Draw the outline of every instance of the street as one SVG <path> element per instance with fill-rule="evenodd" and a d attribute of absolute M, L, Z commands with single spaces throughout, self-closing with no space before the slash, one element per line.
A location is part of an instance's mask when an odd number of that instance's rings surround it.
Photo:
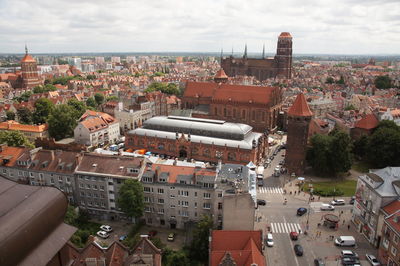
<path fill-rule="evenodd" d="M 320 211 L 321 203 L 330 203 L 333 198 L 321 198 L 315 197 L 314 201 L 309 202 L 309 195 L 303 192 L 299 193 L 296 184 L 296 178 L 290 178 L 288 174 L 277 177 L 273 176 L 274 169 L 284 157 L 282 155 L 287 151 L 283 148 L 275 157 L 272 161 L 270 167 L 266 167 L 264 173 L 263 187 L 258 187 L 257 192 L 257 199 L 262 199 L 267 201 L 266 206 L 259 206 L 256 215 L 257 219 L 255 225 L 256 230 L 262 229 L 265 235 L 268 231 L 268 227 L 274 238 L 274 247 L 265 247 L 264 254 L 267 260 L 267 264 L 277 266 L 295 265 L 299 266 L 308 265 L 314 265 L 314 259 L 320 258 L 324 261 L 326 265 L 341 265 L 340 258 L 340 250 L 353 250 L 359 254 L 362 265 L 369 265 L 365 258 L 365 254 L 367 253 L 376 255 L 377 251 L 371 246 L 367 242 L 365 238 L 355 231 L 354 225 L 350 222 L 352 206 L 348 204 L 350 198 L 343 198 L 347 204 L 343 206 L 335 206 L 335 211 Z M 349 247 L 341 248 L 334 245 L 333 239 L 342 235 L 350 235 L 355 237 L 356 241 L 356 247 Z M 328 228 L 322 225 L 323 216 L 329 213 L 334 214 L 339 217 L 339 226 L 337 230 Z M 304 255 L 300 257 L 296 256 L 293 248 L 295 244 L 299 244 L 303 247 Z M 290 240 L 290 232 L 297 232 L 301 232 L 297 241 Z M 306 208 L 308 212 L 301 216 L 297 216 L 297 209 L 301 207 Z M 287 198 L 287 204 L 283 203 Z M 307 235 L 303 234 L 307 230 Z"/>

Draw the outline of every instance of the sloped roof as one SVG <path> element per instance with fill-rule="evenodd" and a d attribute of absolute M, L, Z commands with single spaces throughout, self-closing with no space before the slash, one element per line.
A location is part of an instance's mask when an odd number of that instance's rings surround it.
<path fill-rule="evenodd" d="M 1 144 L 0 147 L 0 160 L 3 160 L 2 165 L 5 166 L 11 167 L 14 166 L 18 158 L 27 150 L 26 148 L 18 147 L 10 147 L 5 144 Z"/>
<path fill-rule="evenodd" d="M 36 61 L 31 55 L 27 54 L 25 54 L 25 55 L 21 61 L 22 62 L 36 62 Z"/>
<path fill-rule="evenodd" d="M 214 78 L 219 79 L 227 79 L 228 77 L 225 72 L 221 67 L 217 72 Z"/>
<path fill-rule="evenodd" d="M 265 258 L 262 253 L 262 231 L 240 231 L 218 230 L 212 230 L 211 253 L 211 265 L 216 266 L 220 264 L 226 253 L 230 253 L 237 266 L 242 265 L 249 266 L 254 263 L 260 266 L 266 265 Z"/>
<path fill-rule="evenodd" d="M 1 122 L 0 125 L 0 130 L 13 130 L 27 132 L 36 132 L 38 133 L 46 131 L 48 129 L 48 125 L 47 124 L 37 125 L 31 125 L 19 124 L 18 122 L 11 120 L 7 120 L 9 121 Z"/>
<path fill-rule="evenodd" d="M 355 126 L 357 128 L 368 129 L 372 129 L 377 127 L 379 123 L 378 119 L 376 118 L 374 114 L 368 114 L 356 123 Z"/>
<path fill-rule="evenodd" d="M 305 97 L 303 93 L 299 93 L 301 94 L 298 94 L 293 104 L 289 109 L 288 111 L 288 115 L 297 116 L 312 116 L 313 114 L 310 109 L 306 101 Z"/>
<path fill-rule="evenodd" d="M 291 34 L 288 32 L 283 32 L 278 36 L 281 37 L 288 37 L 292 38 Z"/>

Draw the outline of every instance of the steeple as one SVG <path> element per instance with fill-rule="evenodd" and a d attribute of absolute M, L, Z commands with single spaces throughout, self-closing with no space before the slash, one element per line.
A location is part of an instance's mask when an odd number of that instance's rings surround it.
<path fill-rule="evenodd" d="M 247 59 L 247 44 L 246 42 L 245 47 L 243 58 Z"/>
<path fill-rule="evenodd" d="M 234 52 L 233 47 L 232 45 L 231 57 L 233 57 Z"/>
<path fill-rule="evenodd" d="M 263 59 L 265 59 L 265 44 L 263 44 L 262 58 Z"/>
<path fill-rule="evenodd" d="M 313 114 L 310 109 L 306 101 L 305 97 L 303 93 L 299 93 L 301 94 L 298 94 L 293 104 L 289 109 L 287 113 L 292 116 L 296 116 L 309 117 L 313 116 Z"/>
<path fill-rule="evenodd" d="M 223 48 L 221 48 L 220 61 L 220 65 L 222 65 L 223 53 Z"/>
<path fill-rule="evenodd" d="M 26 56 L 28 53 L 28 49 L 26 44 L 25 43 L 25 48 Z"/>

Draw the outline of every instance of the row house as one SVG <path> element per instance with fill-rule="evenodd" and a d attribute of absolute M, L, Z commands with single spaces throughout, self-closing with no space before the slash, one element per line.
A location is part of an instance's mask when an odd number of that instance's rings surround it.
<path fill-rule="evenodd" d="M 382 223 L 384 216 L 380 211 L 381 208 L 398 199 L 400 195 L 400 167 L 386 167 L 386 168 L 375 170 L 370 170 L 370 173 L 359 176 L 356 189 L 356 201 L 353 207 L 352 221 L 360 233 L 365 236 L 368 241 L 373 245 L 377 247 L 381 241 Z"/>
<path fill-rule="evenodd" d="M 34 143 L 37 137 L 38 138 L 48 138 L 49 136 L 48 130 L 48 126 L 47 124 L 35 125 L 29 125 L 21 124 L 13 120 L 7 120 L 9 121 L 1 122 L 0 125 L 0 131 L 17 131 L 23 134 L 30 142 Z"/>
<path fill-rule="evenodd" d="M 89 146 L 97 146 L 106 144 L 111 143 L 115 143 L 119 139 L 120 133 L 120 129 L 118 121 L 113 117 L 105 113 L 88 110 L 80 117 L 78 124 L 74 130 L 74 138 L 76 143 L 83 144 Z"/>
<path fill-rule="evenodd" d="M 89 153 L 83 155 L 80 163 L 75 172 L 76 182 L 76 190 L 77 202 L 80 207 L 87 210 L 91 216 L 103 220 L 111 220 L 124 219 L 125 217 L 121 210 L 117 205 L 118 192 L 125 179 L 132 179 L 140 181 L 140 177 L 143 171 L 144 164 L 143 158 L 137 158 L 117 156 L 109 156 Z"/>
<path fill-rule="evenodd" d="M 382 236 L 382 240 L 378 252 L 378 256 L 383 265 L 394 266 L 400 265 L 400 201 L 396 200 L 383 208 L 382 213 L 386 216 L 383 220 L 382 230 L 381 232 Z"/>

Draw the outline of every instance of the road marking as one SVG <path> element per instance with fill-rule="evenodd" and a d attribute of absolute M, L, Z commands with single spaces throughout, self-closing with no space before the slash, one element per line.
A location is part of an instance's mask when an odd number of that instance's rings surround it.
<path fill-rule="evenodd" d="M 295 259 L 295 263 L 296 261 L 297 266 L 300 266 L 299 263 L 297 256 L 294 251 L 294 248 L 291 248 L 292 252 L 294 256 L 293 256 Z M 287 236 L 289 240 L 290 243 L 291 241 L 289 235 L 287 235 Z M 286 224 L 286 220 L 284 216 L 283 218 Z"/>
<path fill-rule="evenodd" d="M 283 194 L 283 189 L 280 187 L 260 187 L 262 188 L 258 188 L 257 192 L 259 193 L 266 194 Z"/>
<path fill-rule="evenodd" d="M 301 228 L 299 224 L 297 223 L 289 223 L 283 222 L 285 223 L 271 223 L 271 232 L 274 233 L 283 233 L 298 232 Z"/>

